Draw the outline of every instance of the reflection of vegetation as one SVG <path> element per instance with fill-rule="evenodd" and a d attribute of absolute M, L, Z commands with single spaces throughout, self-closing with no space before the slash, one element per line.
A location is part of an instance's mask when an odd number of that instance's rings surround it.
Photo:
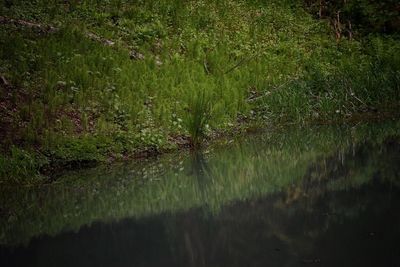
<path fill-rule="evenodd" d="M 234 200 L 247 200 L 282 191 L 288 195 L 282 205 L 293 203 L 303 195 L 318 195 L 322 189 L 339 190 L 369 182 L 377 172 L 381 172 L 382 178 L 391 180 L 397 177 L 398 156 L 395 148 L 398 144 L 393 137 L 397 134 L 399 123 L 388 123 L 382 126 L 359 126 L 351 128 L 341 128 L 293 129 L 289 132 L 277 135 L 264 135 L 244 140 L 228 148 L 218 149 L 206 156 L 194 154 L 191 161 L 181 161 L 181 155 L 174 159 L 166 158 L 140 166 L 124 166 L 108 169 L 104 167 L 72 173 L 60 179 L 57 184 L 39 188 L 13 189 L 3 188 L 1 192 L 1 243 L 15 243 L 26 242 L 32 237 L 41 234 L 56 234 L 64 230 L 77 230 L 83 225 L 100 220 L 105 221 L 131 217 L 142 217 L 165 212 L 173 212 L 207 205 L 211 212 L 217 213 L 223 205 Z"/>
<path fill-rule="evenodd" d="M 264 266 L 255 264 L 268 262 L 270 266 L 299 266 L 299 262 L 315 264 L 314 260 L 328 262 L 346 262 L 345 266 L 358 266 L 353 261 L 366 262 L 361 266 L 376 266 L 368 261 L 379 258 L 379 263 L 385 266 L 387 262 L 392 262 L 394 255 L 386 254 L 389 247 L 396 244 L 400 233 L 396 223 L 400 218 L 395 211 L 398 200 L 395 196 L 391 202 L 387 194 L 389 187 L 386 183 L 378 182 L 369 186 L 365 184 L 361 187 L 343 191 L 336 191 L 328 193 L 318 186 L 308 187 L 304 184 L 300 189 L 307 192 L 296 199 L 296 203 L 286 204 L 285 194 L 263 197 L 259 199 L 234 203 L 225 207 L 214 217 L 210 218 L 202 216 L 197 210 L 181 214 L 175 217 L 165 219 L 169 242 L 169 246 L 173 248 L 175 258 L 180 262 L 174 266 L 245 266 L 251 262 L 250 266 Z M 386 233 L 390 236 L 385 241 L 368 238 L 371 229 Z M 400 188 L 393 188 L 393 194 L 398 193 Z M 325 266 L 341 266 L 332 263 Z M 364 254 L 371 251 L 373 256 Z M 376 226 L 386 226 L 381 230 Z M 351 251 L 351 256 L 347 255 L 347 251 Z M 324 245 L 320 247 L 322 241 Z"/>

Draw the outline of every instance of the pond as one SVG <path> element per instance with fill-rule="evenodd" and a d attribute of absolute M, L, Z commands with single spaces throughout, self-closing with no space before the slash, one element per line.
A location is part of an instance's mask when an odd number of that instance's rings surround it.
<path fill-rule="evenodd" d="M 240 266 L 400 266 L 400 124 L 397 120 L 384 123 L 300 128 L 289 128 L 284 131 L 264 132 L 240 138 L 196 152 L 181 152 L 146 161 L 118 164 L 68 172 L 62 175 L 53 184 L 37 187 L 13 188 L 0 188 L 0 266 Z"/>

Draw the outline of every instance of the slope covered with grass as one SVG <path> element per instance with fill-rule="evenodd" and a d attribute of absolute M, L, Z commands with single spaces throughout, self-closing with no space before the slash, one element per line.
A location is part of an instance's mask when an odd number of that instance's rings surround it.
<path fill-rule="evenodd" d="M 400 96 L 400 46 L 395 33 L 390 36 L 370 35 L 350 41 L 346 40 L 337 41 L 328 21 L 316 19 L 305 10 L 302 1 L 211 0 L 195 1 L 182 0 L 142 1 L 45 1 L 4 1 L 0 6 L 0 70 L 1 79 L 0 112 L 1 139 L 0 174 L 4 182 L 37 182 L 39 171 L 52 166 L 74 162 L 103 161 L 148 150 L 157 151 L 187 144 L 196 144 L 216 131 L 227 131 L 250 124 L 264 125 L 334 120 L 347 118 L 364 111 L 396 109 Z"/>

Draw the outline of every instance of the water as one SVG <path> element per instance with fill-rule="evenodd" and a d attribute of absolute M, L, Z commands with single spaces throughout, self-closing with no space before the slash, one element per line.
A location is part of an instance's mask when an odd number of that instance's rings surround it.
<path fill-rule="evenodd" d="M 215 146 L 199 153 L 182 153 L 144 162 L 70 172 L 58 178 L 55 184 L 38 188 L 1 188 L 1 205 L 0 266 L 393 266 L 400 266 L 400 138 L 398 121 L 378 125 L 363 125 L 336 127 L 321 127 L 309 129 L 291 129 L 285 132 L 254 135 L 233 142 L 228 145 Z"/>

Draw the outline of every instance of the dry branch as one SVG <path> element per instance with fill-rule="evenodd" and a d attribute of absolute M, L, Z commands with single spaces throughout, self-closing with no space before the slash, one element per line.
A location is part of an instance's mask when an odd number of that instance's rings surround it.
<path fill-rule="evenodd" d="M 41 31 L 50 33 L 58 31 L 58 28 L 52 27 L 54 26 L 45 25 L 33 22 L 17 19 L 10 18 L 2 16 L 0 16 L 0 24 L 12 24 L 18 26 L 23 26 L 25 27 L 37 29 Z"/>

